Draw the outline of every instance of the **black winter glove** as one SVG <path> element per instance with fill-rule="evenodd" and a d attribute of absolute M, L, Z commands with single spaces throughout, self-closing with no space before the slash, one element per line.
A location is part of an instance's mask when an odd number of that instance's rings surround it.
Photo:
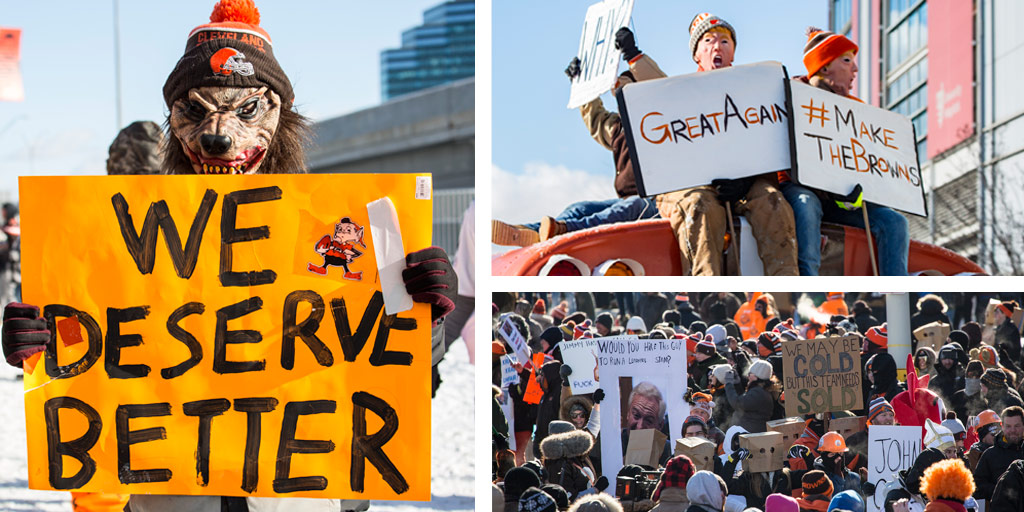
<path fill-rule="evenodd" d="M 603 492 L 607 488 L 609 484 L 609 479 L 603 475 L 597 479 L 594 486 L 599 492 Z"/>
<path fill-rule="evenodd" d="M 592 398 L 592 399 L 595 404 L 599 404 L 604 398 L 605 396 L 605 392 L 600 388 L 593 393 Z"/>
<path fill-rule="evenodd" d="M 51 333 L 47 327 L 46 321 L 39 316 L 40 312 L 38 307 L 21 303 L 13 302 L 4 307 L 1 342 L 4 355 L 8 364 L 17 367 L 21 367 L 23 361 L 31 356 L 44 350 L 51 337 Z"/>
<path fill-rule="evenodd" d="M 623 60 L 628 62 L 642 53 L 636 46 L 635 37 L 631 30 L 626 27 L 622 27 L 615 33 L 615 48 L 621 50 L 623 53 Z"/>
<path fill-rule="evenodd" d="M 744 198 L 748 192 L 753 182 L 752 178 L 741 178 L 737 179 L 719 179 L 713 180 L 711 184 L 716 188 L 719 200 L 723 202 L 734 202 Z"/>
<path fill-rule="evenodd" d="M 562 365 L 559 369 L 559 374 L 561 378 L 561 382 L 563 387 L 569 387 L 569 382 L 568 378 L 572 373 L 572 367 L 566 364 L 562 364 Z"/>
<path fill-rule="evenodd" d="M 564 71 L 570 80 L 570 82 L 574 79 L 579 76 L 581 71 L 580 66 L 581 62 L 578 57 L 574 57 Z"/>
<path fill-rule="evenodd" d="M 457 295 L 457 277 L 445 251 L 438 247 L 430 247 L 425 249 L 411 253 L 406 256 L 407 267 L 403 270 L 402 275 L 406 289 L 415 302 L 431 304 L 432 321 L 435 325 L 442 318 L 455 309 L 455 302 Z"/>

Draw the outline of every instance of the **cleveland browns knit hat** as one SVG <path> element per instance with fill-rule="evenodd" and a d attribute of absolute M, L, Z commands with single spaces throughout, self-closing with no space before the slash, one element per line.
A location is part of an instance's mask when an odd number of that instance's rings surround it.
<path fill-rule="evenodd" d="M 808 39 L 804 50 L 803 61 L 807 70 L 807 76 L 811 77 L 834 60 L 849 51 L 858 52 L 858 47 L 854 42 L 842 35 L 810 26 L 807 30 Z"/>
<path fill-rule="evenodd" d="M 220 0 L 215 6 L 210 17 L 210 23 L 198 26 L 190 32 L 184 54 L 168 77 L 163 90 L 166 105 L 170 108 L 176 100 L 185 97 L 190 89 L 203 86 L 234 87 L 268 87 L 280 96 L 283 108 L 290 109 L 295 96 L 291 83 L 274 56 L 270 36 L 259 26 L 260 15 L 252 0 Z"/>
<path fill-rule="evenodd" d="M 731 35 L 734 47 L 736 43 L 736 34 L 734 28 L 727 22 L 723 19 L 715 15 L 705 12 L 695 16 L 691 22 L 689 32 L 690 36 L 689 43 L 689 47 L 691 51 L 691 56 L 695 56 L 696 51 L 699 41 L 708 30 L 717 27 L 721 27 L 727 29 Z"/>

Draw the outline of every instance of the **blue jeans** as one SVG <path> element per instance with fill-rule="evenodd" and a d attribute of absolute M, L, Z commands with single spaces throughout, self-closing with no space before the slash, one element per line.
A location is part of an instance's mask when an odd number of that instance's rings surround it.
<path fill-rule="evenodd" d="M 658 215 L 657 207 L 654 201 L 637 196 L 629 196 L 625 198 L 594 201 L 580 201 L 572 204 L 555 217 L 556 220 L 565 222 L 569 232 L 607 224 L 652 218 Z M 539 230 L 540 223 L 524 224 L 528 229 Z"/>
<path fill-rule="evenodd" d="M 809 276 L 818 275 L 821 259 L 821 220 L 864 229 L 863 214 L 859 211 L 844 210 L 831 201 L 822 204 L 814 192 L 793 182 L 785 182 L 780 185 L 783 194 L 792 207 L 795 220 L 798 248 L 798 263 L 800 275 Z M 909 243 L 908 222 L 903 215 L 887 207 L 867 203 L 868 214 L 872 234 L 877 245 L 880 275 L 901 276 L 907 275 Z"/>

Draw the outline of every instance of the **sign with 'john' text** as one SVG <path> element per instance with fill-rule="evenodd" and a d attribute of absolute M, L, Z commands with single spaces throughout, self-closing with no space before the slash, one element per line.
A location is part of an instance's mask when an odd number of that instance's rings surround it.
<path fill-rule="evenodd" d="M 861 346 L 857 336 L 833 337 L 786 341 L 782 343 L 786 416 L 795 416 L 843 410 L 857 410 L 863 408 L 860 351 Z"/>
<path fill-rule="evenodd" d="M 385 277 L 395 229 L 379 237 L 380 219 L 367 204 L 388 197 L 395 207 L 387 220 L 402 231 L 397 250 L 415 251 L 431 245 L 431 200 L 416 198 L 416 175 L 328 175 L 21 177 L 24 301 L 40 306 L 53 336 L 47 350 L 25 361 L 25 402 L 30 488 L 137 494 L 284 496 L 428 500 L 430 496 L 430 308 L 423 304 L 388 313 L 384 297 L 393 290 Z"/>
<path fill-rule="evenodd" d="M 794 150 L 793 167 L 795 179 L 802 185 L 842 195 L 850 194 L 858 184 L 862 187 L 864 200 L 921 216 L 927 216 L 922 175 L 918 159 L 914 126 L 907 117 L 793 80 L 790 84 Z"/>
<path fill-rule="evenodd" d="M 618 94 L 618 102 L 640 195 L 649 196 L 708 184 L 715 179 L 733 179 L 790 169 L 788 120 L 791 114 L 786 106 L 786 71 L 779 62 L 763 62 L 631 84 L 623 87 Z"/>
<path fill-rule="evenodd" d="M 601 0 L 588 8 L 580 39 L 577 55 L 580 61 L 580 75 L 572 79 L 568 108 L 575 109 L 593 100 L 611 89 L 617 78 L 622 52 L 615 48 L 615 34 L 620 28 L 628 26 L 633 7 L 634 0 Z"/>

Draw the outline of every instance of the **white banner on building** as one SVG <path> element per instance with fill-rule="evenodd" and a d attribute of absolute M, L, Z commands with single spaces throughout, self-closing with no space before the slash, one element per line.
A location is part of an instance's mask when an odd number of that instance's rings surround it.
<path fill-rule="evenodd" d="M 793 135 L 793 178 L 804 186 L 844 195 L 851 193 L 858 183 L 862 187 L 864 200 L 921 216 L 927 216 L 922 175 L 918 158 L 914 127 L 910 119 L 902 115 L 854 100 L 799 82 L 790 82 Z"/>
<path fill-rule="evenodd" d="M 623 464 L 624 438 L 628 441 L 628 431 L 654 428 L 666 432 L 670 443 L 681 436 L 682 423 L 689 414 L 689 406 L 683 399 L 686 383 L 686 360 L 684 339 L 651 340 L 622 337 L 596 338 L 598 346 L 598 370 L 605 395 L 600 408 L 602 432 L 601 450 L 603 474 L 612 482 Z"/>
<path fill-rule="evenodd" d="M 588 8 L 580 40 L 577 56 L 580 60 L 580 75 L 572 80 L 568 108 L 575 109 L 593 100 L 611 89 L 617 77 L 622 52 L 615 48 L 615 34 L 620 28 L 628 26 L 635 0 L 603 0 L 592 5 Z"/>
<path fill-rule="evenodd" d="M 866 512 L 879 512 L 885 510 L 886 484 L 893 481 L 897 473 L 901 470 L 910 468 L 921 451 L 921 441 L 922 431 L 920 426 L 889 426 L 873 425 L 868 427 L 869 444 L 868 449 L 868 481 L 875 485 L 876 492 L 871 496 L 867 496 Z"/>
<path fill-rule="evenodd" d="M 590 338 L 582 338 L 580 339 L 560 342 L 560 349 L 562 356 L 562 362 L 572 368 L 572 372 L 568 378 L 572 395 L 591 393 L 599 388 L 598 363 L 598 357 L 599 347 L 596 339 Z"/>
<path fill-rule="evenodd" d="M 618 104 L 626 134 L 640 196 L 650 196 L 707 184 L 716 178 L 733 179 L 790 169 L 789 131 L 785 84 L 788 80 L 784 66 L 777 62 L 764 62 L 630 84 L 623 87 L 618 96 Z"/>

